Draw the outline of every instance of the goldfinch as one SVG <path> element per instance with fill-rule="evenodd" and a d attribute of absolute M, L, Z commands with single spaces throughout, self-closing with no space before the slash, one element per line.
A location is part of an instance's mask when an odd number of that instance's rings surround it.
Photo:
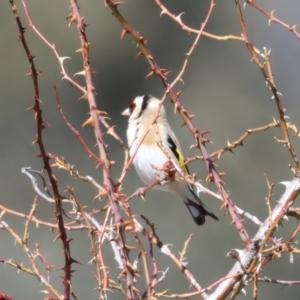
<path fill-rule="evenodd" d="M 154 188 L 164 191 L 171 192 L 183 200 L 197 225 L 203 225 L 205 221 L 206 216 L 209 216 L 218 221 L 218 219 L 204 204 L 195 193 L 192 185 L 183 180 L 180 175 L 176 170 L 181 170 L 189 175 L 188 167 L 184 165 L 184 160 L 179 143 L 167 120 L 165 110 L 162 105 L 159 112 L 158 111 L 161 104 L 160 100 L 150 95 L 139 96 L 129 103 L 129 107 L 121 114 L 129 117 L 127 133 L 127 137 L 130 156 L 134 156 L 133 163 L 137 173 L 143 182 L 147 185 L 154 183 L 159 178 L 161 178 L 160 184 L 155 185 Z M 172 178 L 166 178 L 166 173 L 163 168 L 168 164 L 174 167 L 174 164 L 176 164 Z M 154 121 L 156 115 L 158 118 Z"/>

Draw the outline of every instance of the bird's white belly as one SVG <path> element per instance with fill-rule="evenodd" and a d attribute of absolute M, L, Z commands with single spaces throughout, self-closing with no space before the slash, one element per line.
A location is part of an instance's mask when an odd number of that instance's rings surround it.
<path fill-rule="evenodd" d="M 168 161 L 168 158 L 161 149 L 157 148 L 157 146 L 151 148 L 149 145 L 145 146 L 141 145 L 138 150 L 134 158 L 133 163 L 135 167 L 136 171 L 143 182 L 147 185 L 153 183 L 156 179 L 164 176 L 164 172 L 156 170 L 150 165 L 156 166 L 154 167 L 162 168 L 165 162 Z M 132 148 L 130 151 L 130 155 L 134 155 L 134 151 Z M 155 187 L 159 188 L 159 186 Z"/>

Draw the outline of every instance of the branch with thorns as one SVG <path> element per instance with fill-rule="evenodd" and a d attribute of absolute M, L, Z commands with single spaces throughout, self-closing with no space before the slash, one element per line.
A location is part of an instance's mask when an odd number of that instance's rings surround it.
<path fill-rule="evenodd" d="M 272 68 L 270 57 L 271 50 L 264 48 L 262 57 L 265 58 L 263 62 L 260 61 L 255 52 L 252 44 L 249 39 L 243 14 L 241 6 L 239 0 L 235 0 L 238 15 L 242 31 L 242 35 L 245 40 L 245 44 L 251 56 L 252 60 L 259 68 L 266 83 L 269 87 L 272 93 L 272 99 L 274 99 L 276 104 L 280 119 L 280 126 L 282 129 L 284 137 L 284 141 L 276 140 L 280 142 L 285 145 L 288 149 L 293 160 L 294 164 L 291 168 L 295 175 L 299 170 L 299 162 L 293 146 L 291 141 L 286 120 L 285 110 L 283 107 L 279 96 L 281 95 L 278 90 L 275 84 Z M 247 1 L 252 3 L 255 1 Z"/>
<path fill-rule="evenodd" d="M 34 111 L 37 128 L 37 137 L 34 143 L 38 145 L 43 163 L 43 167 L 48 175 L 53 193 L 56 206 L 56 216 L 60 233 L 59 236 L 63 244 L 65 265 L 63 269 L 64 271 L 63 281 L 64 287 L 64 298 L 69 299 L 71 284 L 72 265 L 74 261 L 71 256 L 70 247 L 70 240 L 67 235 L 64 225 L 61 198 L 56 180 L 49 162 L 49 157 L 46 152 L 43 140 L 43 129 L 47 127 L 46 123 L 42 116 L 42 111 L 40 107 L 41 100 L 39 92 L 38 77 L 39 73 L 35 67 L 34 58 L 25 39 L 25 29 L 22 24 L 15 4 L 13 0 L 9 0 L 14 14 L 19 31 L 19 37 L 29 62 L 31 71 L 30 74 L 33 82 L 34 92 L 34 105 L 29 109 Z M 25 9 L 26 9 L 26 5 L 24 1 L 22 3 Z M 28 18 L 28 11 L 26 10 L 25 11 Z"/>

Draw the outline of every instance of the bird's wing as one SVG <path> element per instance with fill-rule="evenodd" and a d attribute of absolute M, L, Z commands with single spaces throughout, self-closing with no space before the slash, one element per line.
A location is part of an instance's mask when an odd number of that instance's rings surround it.
<path fill-rule="evenodd" d="M 178 161 L 180 166 L 183 170 L 185 173 L 189 174 L 189 171 L 187 165 L 185 165 L 185 160 L 183 155 L 181 149 L 179 142 L 176 137 L 174 133 L 171 129 L 168 124 L 165 124 L 164 129 L 165 130 L 160 130 L 161 134 L 161 139 L 163 143 L 163 145 L 165 145 L 169 148 L 166 150 L 171 151 L 171 152 L 176 160 Z"/>

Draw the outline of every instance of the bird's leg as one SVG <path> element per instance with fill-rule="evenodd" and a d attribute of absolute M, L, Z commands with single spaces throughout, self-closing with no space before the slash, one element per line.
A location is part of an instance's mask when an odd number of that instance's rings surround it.
<path fill-rule="evenodd" d="M 163 167 L 158 167 L 154 165 L 151 165 L 152 168 L 156 170 L 164 172 L 159 176 L 159 178 L 160 184 L 163 185 L 168 183 L 171 181 L 175 180 L 175 175 L 177 171 L 176 170 L 172 161 L 169 160 L 164 163 Z"/>

